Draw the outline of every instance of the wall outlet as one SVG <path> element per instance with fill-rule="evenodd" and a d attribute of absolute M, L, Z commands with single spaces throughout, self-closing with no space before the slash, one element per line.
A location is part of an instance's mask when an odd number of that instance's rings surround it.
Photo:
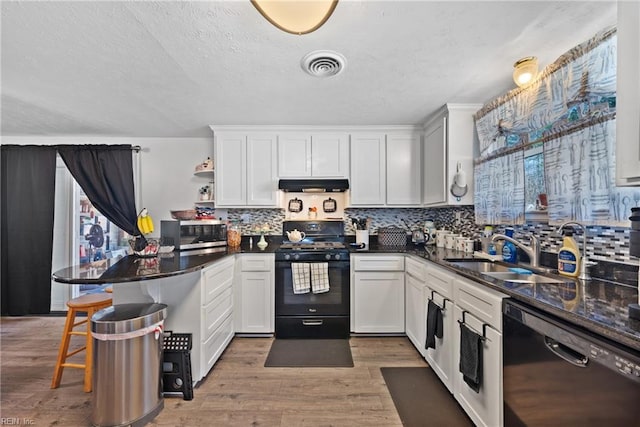
<path fill-rule="evenodd" d="M 455 218 L 456 224 L 459 224 L 461 221 L 461 212 L 457 211 L 455 213 Z"/>

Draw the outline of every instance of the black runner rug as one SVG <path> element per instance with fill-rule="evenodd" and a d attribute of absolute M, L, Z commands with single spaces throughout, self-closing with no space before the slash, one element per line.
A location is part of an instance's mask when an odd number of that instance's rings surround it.
<path fill-rule="evenodd" d="M 381 372 L 404 427 L 425 427 L 432 426 L 463 427 L 474 425 L 452 395 L 431 368 L 415 367 L 408 367 L 388 368 L 382 367 Z"/>
<path fill-rule="evenodd" d="M 353 367 L 353 361 L 348 339 L 275 339 L 273 342 L 265 363 L 264 367 Z"/>

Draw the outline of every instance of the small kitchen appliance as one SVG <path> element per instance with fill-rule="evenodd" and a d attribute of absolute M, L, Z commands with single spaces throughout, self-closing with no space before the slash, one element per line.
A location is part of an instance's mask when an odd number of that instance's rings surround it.
<path fill-rule="evenodd" d="M 169 221 L 163 220 L 161 223 L 161 244 L 173 246 L 178 250 L 200 249 L 227 246 L 227 225 L 223 221 L 217 220 L 201 220 Z"/>

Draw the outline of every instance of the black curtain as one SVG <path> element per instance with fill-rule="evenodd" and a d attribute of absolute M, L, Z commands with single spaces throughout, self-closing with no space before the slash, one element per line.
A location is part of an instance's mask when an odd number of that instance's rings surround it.
<path fill-rule="evenodd" d="M 1 187 L 0 191 L 1 205 L 0 238 L 1 262 L 1 315 L 29 315 L 46 314 L 50 312 L 54 209 L 56 161 L 56 148 L 52 146 L 28 146 L 2 145 L 1 150 Z"/>
<path fill-rule="evenodd" d="M 57 149 L 70 172 L 94 206 L 104 215 L 121 229 L 133 236 L 140 234 L 136 224 L 137 213 L 135 205 L 134 180 L 133 176 L 132 145 L 58 145 Z"/>

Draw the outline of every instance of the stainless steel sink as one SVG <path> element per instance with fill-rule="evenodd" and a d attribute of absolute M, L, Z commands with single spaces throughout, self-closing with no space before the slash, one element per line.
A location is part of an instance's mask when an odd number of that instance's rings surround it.
<path fill-rule="evenodd" d="M 491 277 L 508 282 L 521 283 L 562 283 L 562 280 L 550 277 L 539 275 L 534 273 L 532 274 L 522 274 L 514 272 L 508 271 L 501 271 L 495 272 L 482 272 L 483 275 Z"/>
<path fill-rule="evenodd" d="M 524 274 L 512 271 L 510 270 L 515 267 L 489 261 L 481 260 L 478 261 L 472 260 L 466 261 L 454 261 L 450 262 L 451 265 L 480 273 L 482 275 L 501 280 L 506 282 L 535 284 L 536 283 L 564 283 L 561 278 L 550 277 L 534 273 L 528 274 Z"/>
<path fill-rule="evenodd" d="M 471 270 L 482 273 L 491 272 L 509 272 L 509 267 L 489 261 L 458 261 L 454 262 L 449 263 L 454 266 Z"/>

